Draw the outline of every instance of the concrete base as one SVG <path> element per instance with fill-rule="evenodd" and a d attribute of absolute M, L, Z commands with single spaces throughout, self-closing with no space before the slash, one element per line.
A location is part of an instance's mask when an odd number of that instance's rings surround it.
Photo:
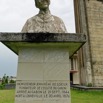
<path fill-rule="evenodd" d="M 71 103 L 70 90 L 69 70 L 69 54 L 67 50 L 63 48 L 50 48 L 45 47 L 41 48 L 27 47 L 23 47 L 19 48 L 19 57 L 18 66 L 17 77 L 16 88 L 16 92 L 15 103 Z"/>

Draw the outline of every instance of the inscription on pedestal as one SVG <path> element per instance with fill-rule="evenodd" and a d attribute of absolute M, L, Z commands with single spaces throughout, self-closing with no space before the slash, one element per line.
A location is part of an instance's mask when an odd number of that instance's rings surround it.
<path fill-rule="evenodd" d="M 17 81 L 16 88 L 16 100 L 23 100 L 27 99 L 36 100 L 49 99 L 53 99 L 51 100 L 56 99 L 68 99 L 70 98 L 69 87 L 70 89 L 69 85 L 69 81 Z"/>

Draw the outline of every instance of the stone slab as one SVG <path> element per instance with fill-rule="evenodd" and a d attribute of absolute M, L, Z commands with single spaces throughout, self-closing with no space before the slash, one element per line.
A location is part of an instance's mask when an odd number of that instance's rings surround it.
<path fill-rule="evenodd" d="M 46 49 L 47 47 L 50 48 L 48 47 L 52 48 L 50 47 L 61 48 L 67 48 L 69 52 L 69 56 L 71 57 L 86 41 L 86 36 L 83 34 L 63 33 L 0 33 L 0 41 L 8 47 L 14 52 L 15 52 L 17 55 L 19 51 L 19 47 L 27 46 L 39 48 L 45 47 Z"/>
<path fill-rule="evenodd" d="M 14 41 L 19 42 L 40 42 L 38 43 L 42 42 L 40 43 L 47 42 L 86 42 L 86 36 L 83 34 L 69 33 L 6 33 L 0 32 L 0 41 L 4 42 L 6 41 L 10 41 L 14 42 L 12 41 L 16 42 Z"/>

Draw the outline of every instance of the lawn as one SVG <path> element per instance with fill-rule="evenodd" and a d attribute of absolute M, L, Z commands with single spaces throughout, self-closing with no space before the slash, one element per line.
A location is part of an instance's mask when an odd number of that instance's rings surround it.
<path fill-rule="evenodd" d="M 103 91 L 83 91 L 75 90 L 71 90 L 72 102 L 73 103 L 103 103 Z M 15 91 L 13 90 L 0 90 L 0 103 L 14 103 L 14 97 Z"/>
<path fill-rule="evenodd" d="M 76 90 L 72 90 L 71 93 L 72 99 L 72 103 L 103 103 L 103 91 L 84 91 Z"/>
<path fill-rule="evenodd" d="M 14 100 L 15 90 L 0 90 L 0 103 L 14 103 Z"/>

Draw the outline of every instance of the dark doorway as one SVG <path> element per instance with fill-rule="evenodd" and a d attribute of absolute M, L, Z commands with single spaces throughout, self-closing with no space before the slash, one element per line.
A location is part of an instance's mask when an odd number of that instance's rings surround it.
<path fill-rule="evenodd" d="M 73 73 L 70 73 L 70 83 L 72 86 L 73 82 Z"/>

